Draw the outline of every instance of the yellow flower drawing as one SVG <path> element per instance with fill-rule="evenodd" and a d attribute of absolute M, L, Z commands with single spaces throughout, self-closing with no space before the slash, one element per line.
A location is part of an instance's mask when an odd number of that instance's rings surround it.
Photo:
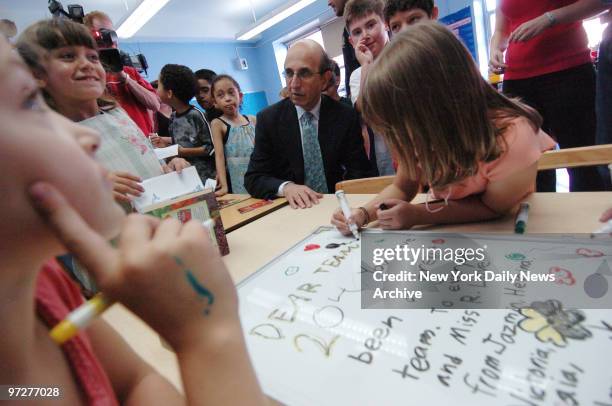
<path fill-rule="evenodd" d="M 533 302 L 530 308 L 521 309 L 520 312 L 526 318 L 519 322 L 519 326 L 523 331 L 534 333 L 537 339 L 542 342 L 551 342 L 559 347 L 564 347 L 568 344 L 567 338 L 583 340 L 592 336 L 591 332 L 579 324 L 586 319 L 584 315 L 580 310 L 563 310 L 562 303 L 556 300 L 548 300 L 544 302 Z"/>

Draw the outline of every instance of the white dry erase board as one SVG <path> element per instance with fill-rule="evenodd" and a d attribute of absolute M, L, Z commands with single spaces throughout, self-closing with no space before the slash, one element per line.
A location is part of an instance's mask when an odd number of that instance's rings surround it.
<path fill-rule="evenodd" d="M 548 312 L 524 314 L 516 310 L 450 310 L 360 309 L 360 243 L 351 238 L 341 236 L 333 227 L 321 227 L 239 285 L 240 315 L 250 355 L 263 388 L 268 395 L 288 405 L 545 405 L 612 405 L 612 310 L 585 310 L 570 330 L 557 326 L 577 316 L 572 311 L 551 307 Z M 612 246 L 595 247 L 608 259 L 612 254 Z"/>

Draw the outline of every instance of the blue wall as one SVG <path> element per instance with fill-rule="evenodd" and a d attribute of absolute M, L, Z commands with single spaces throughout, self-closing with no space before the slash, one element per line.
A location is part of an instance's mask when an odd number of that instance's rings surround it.
<path fill-rule="evenodd" d="M 163 42 L 121 43 L 121 48 L 132 53 L 144 53 L 150 65 L 148 79 L 151 81 L 156 79 L 163 65 L 170 63 L 178 63 L 188 66 L 195 71 L 201 68 L 208 68 L 220 73 L 226 73 L 231 75 L 238 81 L 241 86 L 243 93 L 257 93 L 255 107 L 248 109 L 250 113 L 262 107 L 265 99 L 269 105 L 278 101 L 282 84 L 277 65 L 274 47 L 276 42 L 288 34 L 317 19 L 324 21 L 333 17 L 333 13 L 327 4 L 327 0 L 317 0 L 317 1 L 264 32 L 254 43 L 234 42 L 173 43 Z M 440 11 L 441 17 L 460 9 L 471 4 L 471 0 L 434 0 Z M 236 47 L 241 57 L 247 59 L 249 69 L 245 71 L 239 70 L 236 65 Z M 259 93 L 265 91 L 265 98 Z"/>
<path fill-rule="evenodd" d="M 281 79 L 279 74 L 274 51 L 274 41 L 275 41 L 298 29 L 304 25 L 318 18 L 325 20 L 333 17 L 333 13 L 327 4 L 327 0 L 317 0 L 317 1 L 262 33 L 261 37 L 256 44 L 259 54 L 259 61 L 261 64 L 261 68 L 266 74 L 264 75 L 263 82 L 269 103 L 274 103 L 279 100 L 279 94 L 282 87 Z"/>
<path fill-rule="evenodd" d="M 327 5 L 327 0 L 317 0 L 316 2 L 261 34 L 256 42 L 208 42 L 198 43 L 142 42 L 138 43 L 120 42 L 120 49 L 132 53 L 143 53 L 147 58 L 149 65 L 148 80 L 153 81 L 157 78 L 162 67 L 168 63 L 176 63 L 188 66 L 194 71 L 201 68 L 209 68 L 218 73 L 226 73 L 231 75 L 238 81 L 241 86 L 243 93 L 264 92 L 268 104 L 278 101 L 281 88 L 281 79 L 279 74 L 274 51 L 274 42 L 280 38 L 321 16 L 329 19 L 333 14 Z M 249 69 L 245 71 L 237 69 L 235 64 L 237 47 L 241 57 L 247 59 Z M 261 107 L 261 95 L 257 95 L 257 106 Z"/>
<path fill-rule="evenodd" d="M 256 92 L 265 90 L 260 79 L 263 75 L 258 60 L 259 56 L 257 51 L 252 44 L 238 43 L 178 43 L 156 42 L 143 42 L 138 44 L 132 43 L 120 43 L 120 49 L 132 53 L 142 53 L 146 56 L 149 66 L 147 80 L 152 81 L 157 79 L 162 67 L 170 62 L 185 65 L 195 71 L 202 68 L 213 69 L 217 74 L 224 73 L 229 74 L 235 78 L 241 86 L 242 92 Z M 241 57 L 247 59 L 249 66 L 248 70 L 239 70 L 236 65 L 236 47 Z"/>

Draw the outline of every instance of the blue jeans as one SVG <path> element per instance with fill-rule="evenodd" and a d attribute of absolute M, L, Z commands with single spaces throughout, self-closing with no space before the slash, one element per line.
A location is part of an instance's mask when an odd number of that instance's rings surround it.
<path fill-rule="evenodd" d="M 604 32 L 603 36 L 599 49 L 599 58 L 596 85 L 596 109 L 597 121 L 596 144 L 612 144 L 612 22 Z M 612 190 L 612 183 L 609 171 L 607 167 L 603 166 L 598 168 L 607 190 Z"/>

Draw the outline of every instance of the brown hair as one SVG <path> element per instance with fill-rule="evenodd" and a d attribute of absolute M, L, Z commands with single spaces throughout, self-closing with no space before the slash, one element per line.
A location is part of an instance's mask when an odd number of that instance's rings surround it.
<path fill-rule="evenodd" d="M 395 37 L 376 60 L 366 79 L 361 101 L 365 119 L 375 130 L 383 135 L 394 150 L 402 165 L 414 179 L 421 174 L 421 180 L 429 182 L 433 187 L 443 187 L 472 175 L 477 171 L 479 162 L 489 162 L 499 157 L 506 146 L 501 137 L 508 125 L 508 118 L 525 117 L 536 131 L 541 125 L 542 119 L 536 111 L 516 100 L 510 99 L 494 90 L 482 77 L 471 55 L 454 34 L 441 24 L 434 22 L 424 22 L 415 25 Z"/>
<path fill-rule="evenodd" d="M 93 28 L 93 20 L 96 19 L 112 21 L 109 16 L 105 13 L 101 11 L 96 10 L 90 12 L 85 15 L 83 19 L 83 23 L 89 28 Z"/>
<path fill-rule="evenodd" d="M 211 84 L 211 91 L 214 98 L 214 89 L 216 84 L 220 81 L 224 79 L 229 80 L 236 87 L 239 92 L 241 92 L 241 88 L 239 84 L 232 76 L 225 74 L 219 74 L 221 75 L 216 75 Z"/>
<path fill-rule="evenodd" d="M 384 21 L 384 16 L 383 12 L 384 8 L 384 0 L 349 0 L 345 6 L 344 12 L 346 27 L 350 30 L 349 26 L 355 19 L 363 17 L 370 13 L 373 13 L 377 15 Z"/>
<path fill-rule="evenodd" d="M 83 46 L 92 49 L 97 50 L 96 44 L 89 31 L 84 25 L 73 22 L 67 19 L 62 19 L 55 18 L 40 21 L 28 27 L 19 37 L 16 47 L 22 57 L 31 70 L 35 77 L 42 79 L 46 76 L 46 66 L 49 55 L 49 51 L 68 46 Z M 105 94 L 97 100 L 100 107 L 108 110 L 117 106 L 116 101 L 109 95 L 105 91 Z M 55 104 L 51 96 L 42 88 L 43 94 L 47 103 L 50 107 L 55 108 Z"/>

